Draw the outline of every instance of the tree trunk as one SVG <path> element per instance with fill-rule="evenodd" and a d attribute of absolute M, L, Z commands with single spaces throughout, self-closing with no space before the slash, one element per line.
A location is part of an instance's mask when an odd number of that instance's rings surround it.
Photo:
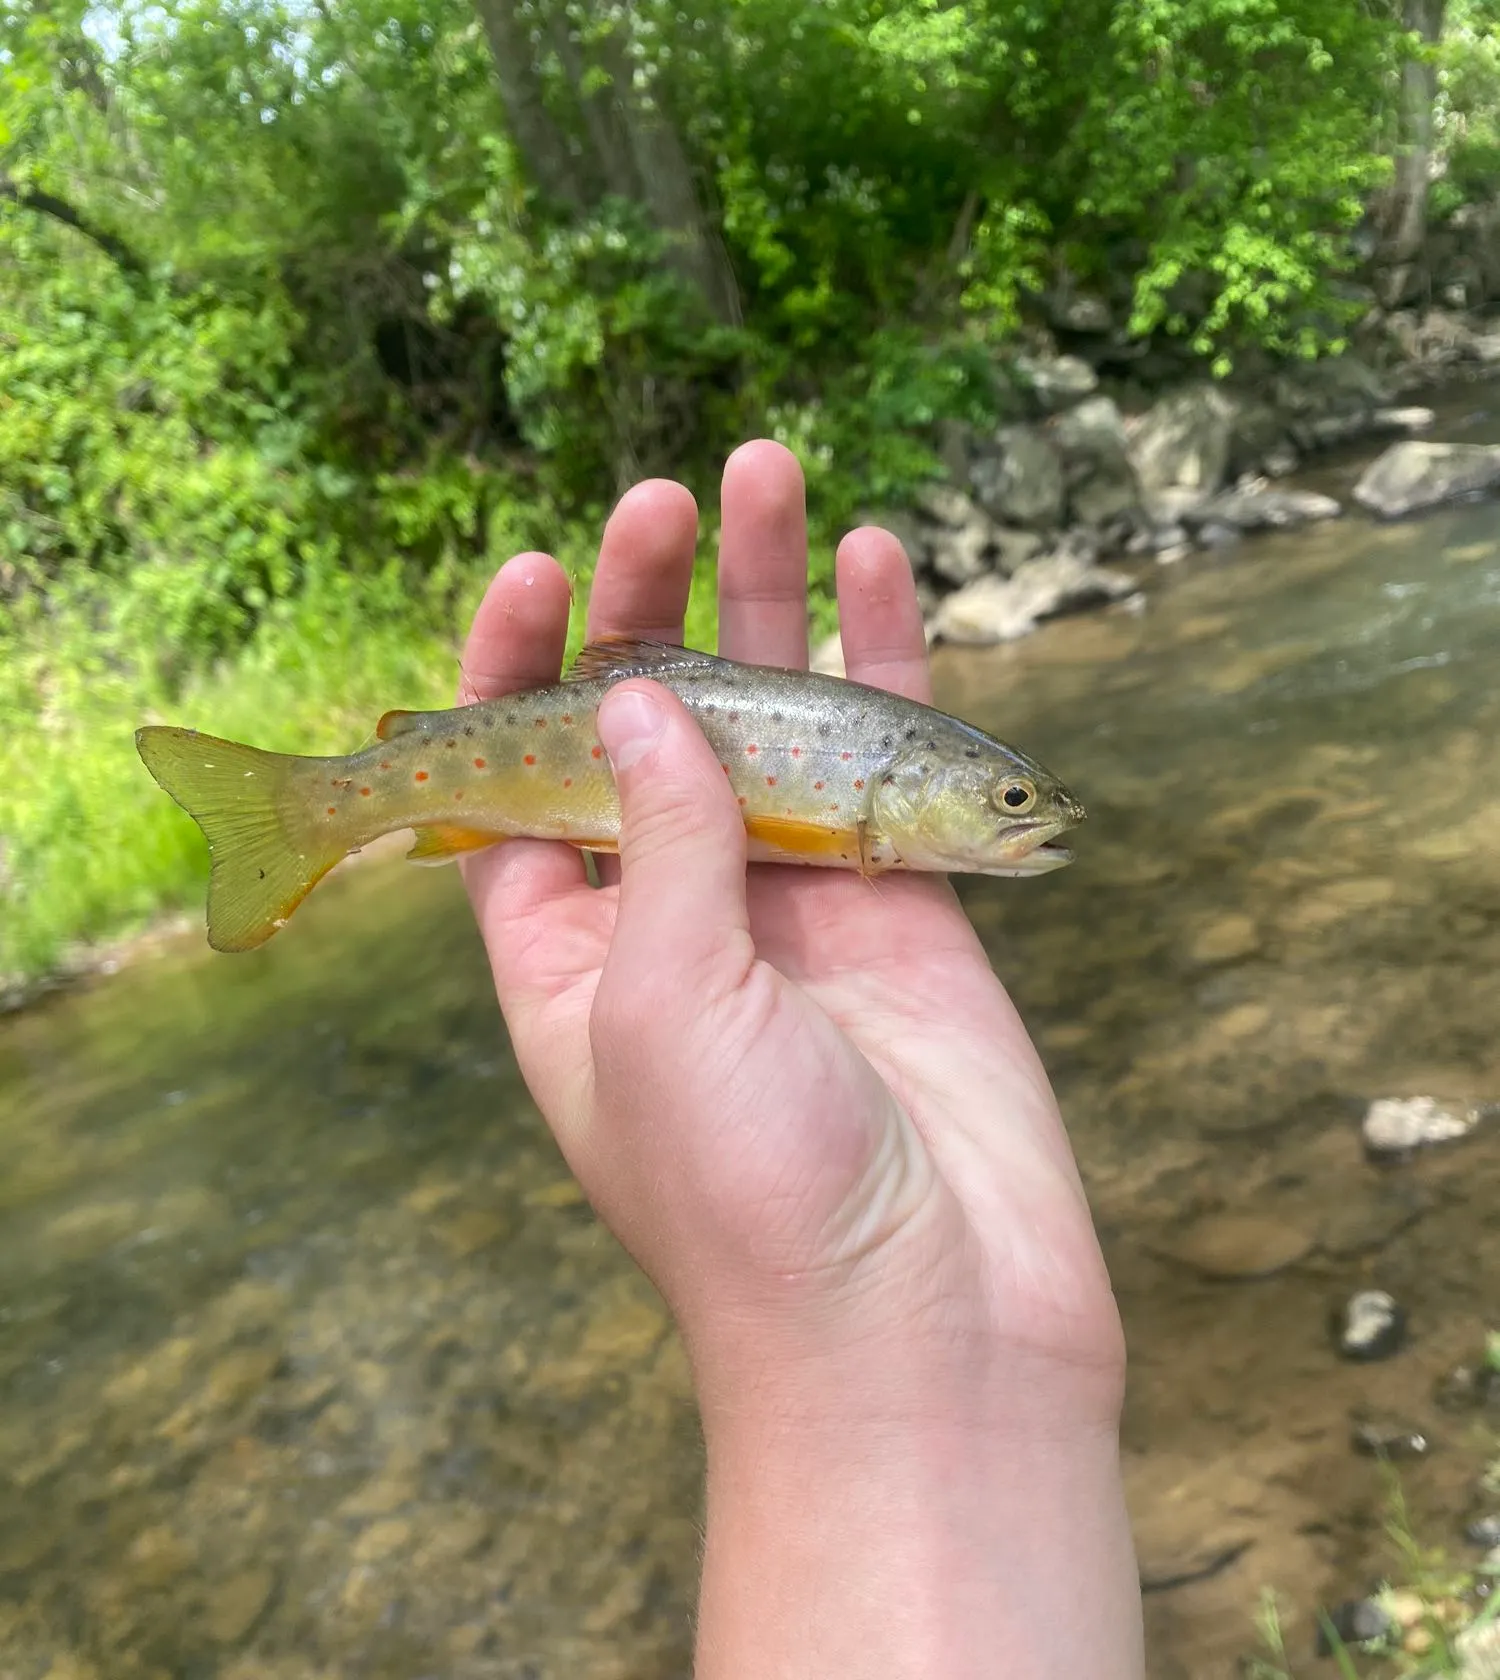
<path fill-rule="evenodd" d="M 575 209 L 585 207 L 591 195 L 565 136 L 547 108 L 536 64 L 536 53 L 529 26 L 520 13 L 518 0 L 476 0 L 476 7 L 490 47 L 511 136 L 520 153 L 523 167 L 544 196 Z"/>
<path fill-rule="evenodd" d="M 613 84 L 615 106 L 638 182 L 640 199 L 648 208 L 653 224 L 669 241 L 669 260 L 701 295 L 715 319 L 725 324 L 738 324 L 741 318 L 738 288 L 725 246 L 704 216 L 689 162 L 676 130 L 657 101 L 636 88 L 623 40 L 613 34 L 604 45 L 604 60 Z"/>
<path fill-rule="evenodd" d="M 1425 245 L 1432 150 L 1434 104 L 1437 90 L 1436 68 L 1430 58 L 1423 56 L 1408 59 L 1402 66 L 1399 143 L 1395 159 L 1395 174 L 1382 219 L 1381 240 L 1376 260 L 1379 298 L 1389 308 L 1411 296 L 1417 276 L 1417 260 Z M 1404 0 L 1403 23 L 1407 30 L 1418 35 L 1425 46 L 1435 45 L 1441 38 L 1446 0 Z"/>
<path fill-rule="evenodd" d="M 475 0 L 489 42 L 510 130 L 529 176 L 546 196 L 577 211 L 593 207 L 607 193 L 641 204 L 654 228 L 668 239 L 673 266 L 692 284 L 715 319 L 732 325 L 740 320 L 739 294 L 726 248 L 702 211 L 687 155 L 673 126 L 659 105 L 636 85 L 627 39 L 628 19 L 588 48 L 580 41 L 563 0 L 532 0 L 549 49 L 555 54 L 572 92 L 581 147 L 570 145 L 568 133 L 548 109 L 536 65 L 537 48 L 519 0 Z"/>

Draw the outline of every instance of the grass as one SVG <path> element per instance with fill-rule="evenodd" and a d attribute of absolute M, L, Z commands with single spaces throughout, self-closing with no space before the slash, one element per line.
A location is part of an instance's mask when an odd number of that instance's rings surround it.
<path fill-rule="evenodd" d="M 138 931 L 164 912 L 200 905 L 207 874 L 207 850 L 196 827 L 155 784 L 136 755 L 132 733 L 143 722 L 176 722 L 277 750 L 341 753 L 369 740 L 374 719 L 385 709 L 445 706 L 453 702 L 463 635 L 494 568 L 488 561 L 423 590 L 393 573 L 369 579 L 338 571 L 313 581 L 301 597 L 278 604 L 239 651 L 172 684 L 159 674 L 157 652 L 145 659 L 113 629 L 108 599 L 97 594 L 32 615 L 24 627 L 0 625 L 0 992 L 68 965 L 94 944 Z M 717 634 L 712 530 L 707 530 L 695 571 L 685 637 L 691 645 L 712 648 Z M 566 532 L 554 548 L 575 583 L 568 656 L 581 644 L 595 537 L 581 528 Z M 830 622 L 828 602 L 814 603 L 819 628 Z"/>
<path fill-rule="evenodd" d="M 1476 1665 L 1465 1666 L 1465 1647 L 1500 1618 L 1500 1581 L 1479 1566 L 1454 1565 L 1442 1549 L 1425 1547 L 1415 1534 L 1397 1473 L 1386 1465 L 1386 1532 L 1397 1567 L 1372 1597 L 1390 1621 L 1393 1631 L 1381 1640 L 1352 1649 L 1339 1637 L 1325 1610 L 1319 1610 L 1318 1619 L 1340 1680 L 1372 1680 L 1376 1674 L 1405 1680 L 1477 1680 L 1500 1674 L 1500 1644 Z M 1310 1671 L 1328 1672 L 1323 1662 L 1299 1664 L 1289 1655 L 1282 1622 L 1283 1604 L 1274 1589 L 1266 1589 L 1253 1617 L 1262 1650 L 1244 1663 L 1247 1680 L 1304 1680 Z M 1483 1482 L 1500 1490 L 1499 1456 L 1490 1465 Z M 1497 1353 L 1497 1338 L 1490 1336 L 1487 1358 Z"/>

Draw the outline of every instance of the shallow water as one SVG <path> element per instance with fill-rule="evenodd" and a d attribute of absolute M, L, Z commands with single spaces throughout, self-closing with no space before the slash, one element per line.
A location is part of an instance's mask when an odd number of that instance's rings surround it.
<path fill-rule="evenodd" d="M 155 948 L 123 974 L 0 1023 L 0 1631 L 0 1676 L 89 1677 L 665 1680 L 688 1672 L 701 1458 L 686 1366 L 656 1297 L 581 1202 L 512 1066 L 456 875 L 370 862 L 321 888 L 288 932 L 252 959 L 215 958 L 195 935 Z M 1262 1585 L 1282 1589 L 1294 1653 L 1307 1650 L 1312 1604 L 1365 1589 L 1387 1563 L 1378 1468 L 1350 1448 L 1350 1421 L 1371 1407 L 1428 1428 L 1435 1450 L 1404 1472 L 1414 1519 L 1427 1538 L 1451 1546 L 1494 1438 L 1473 1419 L 1436 1410 L 1432 1384 L 1500 1320 L 1500 1146 L 1491 1132 L 1394 1170 L 1361 1159 L 1356 1116 L 1369 1096 L 1417 1091 L 1472 1100 L 1500 1096 L 1500 508 L 1490 504 L 1383 530 L 1354 517 L 1155 575 L 1148 609 L 1063 621 L 1010 649 L 939 657 L 940 701 L 1018 740 L 1064 774 L 1091 808 L 1075 868 L 1032 882 L 964 882 L 963 897 L 1043 1049 L 1076 1142 L 1125 1318 L 1133 1362 L 1124 1441 L 1144 1574 L 1153 1585 L 1215 1571 L 1147 1596 L 1153 1676 L 1218 1680 L 1255 1641 L 1250 1616 Z M 1331 1353 L 1325 1317 L 1351 1288 L 1389 1287 L 1412 1313 L 1412 1343 L 1389 1363 L 1350 1367 Z M 1207 1281 L 1191 1264 L 1193 1237 L 1231 1213 L 1255 1219 L 1248 1238 L 1304 1257 L 1259 1281 Z"/>

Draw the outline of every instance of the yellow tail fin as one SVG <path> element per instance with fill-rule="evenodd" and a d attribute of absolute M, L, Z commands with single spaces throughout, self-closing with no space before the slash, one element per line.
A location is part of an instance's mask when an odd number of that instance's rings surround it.
<path fill-rule="evenodd" d="M 212 863 L 207 908 L 208 937 L 211 947 L 228 953 L 251 950 L 271 938 L 321 878 L 345 855 L 348 846 L 332 835 L 317 832 L 297 791 L 301 777 L 321 761 L 268 752 L 182 728 L 149 726 L 136 730 L 137 750 L 154 778 L 196 822 L 208 841 Z"/>

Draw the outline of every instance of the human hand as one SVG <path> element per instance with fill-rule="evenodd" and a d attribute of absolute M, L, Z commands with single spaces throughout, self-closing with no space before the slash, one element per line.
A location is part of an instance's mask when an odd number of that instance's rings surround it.
<path fill-rule="evenodd" d="M 985 1605 L 1020 1594 L 1033 1625 L 1062 1591 L 1052 1556 L 1067 1551 L 1069 1589 L 1094 1566 L 1124 1646 L 1071 1630 L 1055 1669 L 1047 1647 L 1013 1671 L 1132 1675 L 1140 1665 L 1129 1622 L 1135 1586 L 1114 1455 L 1124 1362 L 1118 1318 L 1065 1133 L 1043 1068 L 946 881 L 745 864 L 744 826 L 716 759 L 682 705 L 656 684 L 630 681 L 609 692 L 598 717 L 623 804 L 621 859 L 591 888 L 579 853 L 558 843 L 513 841 L 466 861 L 465 874 L 521 1069 L 589 1199 L 666 1296 L 692 1356 L 710 1455 L 710 1542 L 700 1623 L 702 1675 L 751 1661 L 757 1675 L 808 1673 L 962 1676 L 994 1656 Z M 724 472 L 720 561 L 720 653 L 756 663 L 807 666 L 806 537 L 801 474 L 789 452 L 764 441 L 739 449 Z M 682 487 L 657 480 L 632 489 L 606 526 L 589 607 L 589 631 L 680 640 L 695 547 L 696 507 Z M 836 567 L 848 675 L 927 700 L 926 644 L 907 559 L 889 534 L 866 529 L 844 539 Z M 506 563 L 480 607 L 464 656 L 467 700 L 555 681 L 566 634 L 569 586 L 554 560 L 532 553 Z M 905 1618 L 912 1655 L 942 1668 L 902 1667 L 888 1638 L 795 1604 L 807 1555 L 852 1557 L 882 1519 L 905 1525 L 904 1557 L 871 1556 L 859 1576 L 915 1581 L 944 1554 L 946 1575 Z M 789 1544 L 788 1515 L 821 1479 L 847 1511 Z M 765 1599 L 784 1607 L 779 1642 L 766 1647 Z M 968 1608 L 962 1629 L 943 1608 L 956 1587 Z M 745 1596 L 747 1568 L 764 1588 Z"/>

